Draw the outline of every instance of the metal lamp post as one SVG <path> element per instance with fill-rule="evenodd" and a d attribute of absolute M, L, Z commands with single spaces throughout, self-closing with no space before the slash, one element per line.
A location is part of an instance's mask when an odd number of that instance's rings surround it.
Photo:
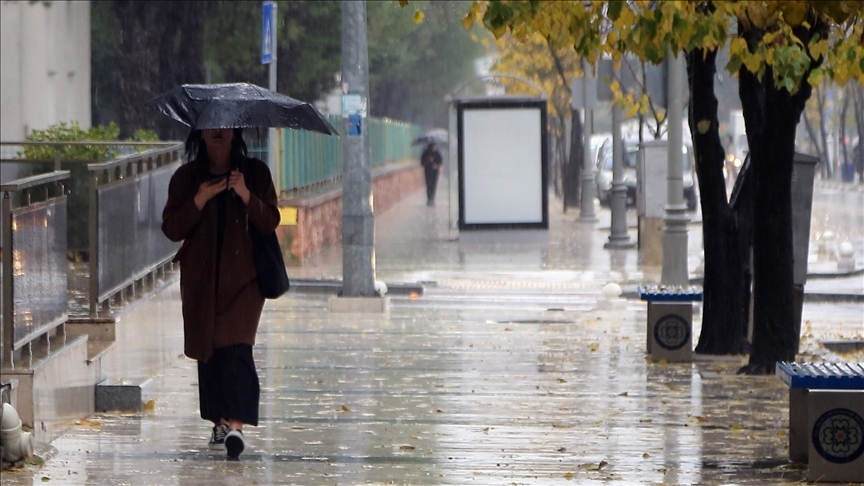
<path fill-rule="evenodd" d="M 583 166 L 580 215 L 579 220 L 583 222 L 596 222 L 597 218 L 594 210 L 595 180 L 593 161 L 591 159 L 591 138 L 593 134 L 593 109 L 596 104 L 596 81 L 590 78 L 592 68 L 583 57 L 582 64 L 584 74 L 582 83 L 584 108 L 584 123 Z"/>
<path fill-rule="evenodd" d="M 688 231 L 687 226 L 690 220 L 686 213 L 687 207 L 684 201 L 682 176 L 683 118 L 684 103 L 683 98 L 683 88 L 684 61 L 682 55 L 675 56 L 670 51 L 668 66 L 668 164 L 667 187 L 667 204 L 665 208 L 663 243 L 663 254 L 661 280 L 661 284 L 684 286 L 689 283 L 687 255 L 688 239 Z"/>
<path fill-rule="evenodd" d="M 633 247 L 627 228 L 626 213 L 626 186 L 624 180 L 624 169 L 623 165 L 624 147 L 621 130 L 623 114 L 621 108 L 617 103 L 611 102 L 612 120 L 613 164 L 613 179 L 610 191 L 609 202 L 611 213 L 611 229 L 609 239 L 603 248 L 612 249 L 628 249 Z M 616 70 L 616 78 L 620 78 L 620 70 Z"/>
<path fill-rule="evenodd" d="M 345 129 L 342 135 L 343 149 L 343 219 L 342 235 L 343 255 L 343 297 L 372 297 L 377 295 L 375 289 L 374 248 L 374 216 L 372 210 L 371 171 L 371 156 L 366 115 L 368 110 L 368 61 L 366 7 L 366 1 L 344 1 L 342 5 L 342 58 L 343 116 L 346 120 Z"/>

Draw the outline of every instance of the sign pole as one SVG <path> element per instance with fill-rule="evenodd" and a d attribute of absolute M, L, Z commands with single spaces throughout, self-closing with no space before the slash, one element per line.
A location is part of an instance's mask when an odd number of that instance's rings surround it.
<path fill-rule="evenodd" d="M 262 3 L 262 64 L 269 64 L 269 84 L 268 88 L 272 91 L 277 91 L 277 6 L 276 2 L 267 1 Z M 267 164 L 270 169 L 272 175 L 276 166 L 276 129 L 272 127 L 268 129 L 268 151 Z"/>
<path fill-rule="evenodd" d="M 366 1 L 343 1 L 342 6 L 342 106 L 345 131 L 342 135 L 343 159 L 343 214 L 342 235 L 343 257 L 343 297 L 373 297 L 377 295 L 375 288 L 374 223 L 372 206 L 371 173 L 371 151 L 367 121 L 369 92 Z"/>

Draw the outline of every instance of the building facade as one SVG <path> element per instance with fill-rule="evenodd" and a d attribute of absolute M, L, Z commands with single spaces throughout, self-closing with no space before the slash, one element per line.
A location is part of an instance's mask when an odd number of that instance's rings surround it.
<path fill-rule="evenodd" d="M 91 61 L 90 1 L 0 1 L 0 141 L 22 141 L 33 130 L 43 129 L 61 122 L 77 121 L 82 128 L 87 129 L 91 124 Z M 15 177 L 7 164 L 0 179 L 7 180 Z M 17 149 L 3 149 L 2 158 L 8 158 Z"/>

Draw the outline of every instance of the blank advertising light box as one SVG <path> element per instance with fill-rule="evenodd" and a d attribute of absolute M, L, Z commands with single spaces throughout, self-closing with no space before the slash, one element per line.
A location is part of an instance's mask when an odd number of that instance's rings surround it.
<path fill-rule="evenodd" d="M 468 102 L 459 105 L 459 143 L 460 229 L 533 228 L 548 228 L 546 156 L 546 101 L 492 101 Z"/>

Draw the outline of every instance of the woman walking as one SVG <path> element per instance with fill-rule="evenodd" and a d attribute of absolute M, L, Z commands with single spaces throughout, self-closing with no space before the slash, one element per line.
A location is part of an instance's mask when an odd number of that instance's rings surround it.
<path fill-rule="evenodd" d="M 180 284 L 184 330 L 184 354 L 198 362 L 200 413 L 202 418 L 213 423 L 209 445 L 212 450 L 226 450 L 229 458 L 238 458 L 246 446 L 241 427 L 245 425 L 257 426 L 260 388 L 252 353 L 264 301 L 258 286 L 249 228 L 251 224 L 264 234 L 274 231 L 280 220 L 277 197 L 269 169 L 262 161 L 247 157 L 247 149 L 240 128 L 230 129 L 193 130 L 186 141 L 187 162 L 177 170 L 170 181 L 168 199 L 163 212 L 162 230 L 170 240 L 183 243 L 174 260 L 180 263 L 181 276 Z"/>

